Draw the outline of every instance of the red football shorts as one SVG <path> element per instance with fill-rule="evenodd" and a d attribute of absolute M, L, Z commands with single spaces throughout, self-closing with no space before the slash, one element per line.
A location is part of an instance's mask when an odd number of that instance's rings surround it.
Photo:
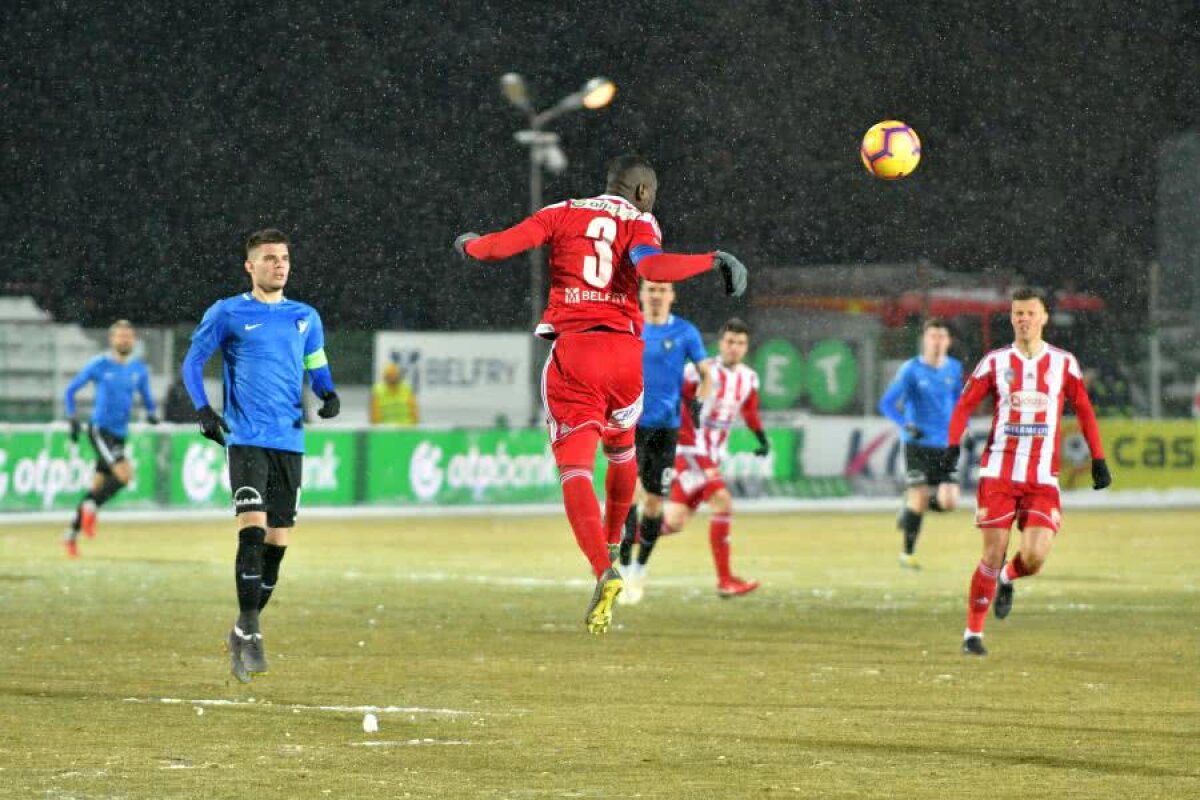
<path fill-rule="evenodd" d="M 672 502 L 686 504 L 693 512 L 719 490 L 726 488 L 723 479 L 718 472 L 710 478 L 709 471 L 716 469 L 716 465 L 709 457 L 696 455 L 677 455 L 674 466 L 675 475 L 671 485 L 669 500 Z"/>
<path fill-rule="evenodd" d="M 560 463 L 592 463 L 595 453 L 579 453 L 565 458 L 572 432 L 592 426 L 598 431 L 606 447 L 630 447 L 634 446 L 635 426 L 642 413 L 643 395 L 642 360 L 643 342 L 633 334 L 611 331 L 589 331 L 562 334 L 554 342 L 543 372 L 541 388 L 551 442 Z"/>
<path fill-rule="evenodd" d="M 1054 486 L 1015 482 L 993 478 L 981 478 L 977 488 L 976 526 L 982 528 L 1009 529 L 1014 521 L 1021 530 L 1030 527 L 1048 528 L 1057 533 L 1061 522 L 1061 506 L 1059 490 Z"/>

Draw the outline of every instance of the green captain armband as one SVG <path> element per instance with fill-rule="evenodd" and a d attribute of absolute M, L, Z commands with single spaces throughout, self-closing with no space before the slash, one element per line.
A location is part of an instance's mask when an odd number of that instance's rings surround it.
<path fill-rule="evenodd" d="M 305 369 L 311 371 L 328 365 L 328 359 L 323 348 L 303 357 L 303 365 Z"/>

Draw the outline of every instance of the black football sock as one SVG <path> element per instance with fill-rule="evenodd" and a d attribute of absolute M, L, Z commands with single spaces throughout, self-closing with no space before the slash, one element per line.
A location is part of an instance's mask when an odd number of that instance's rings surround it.
<path fill-rule="evenodd" d="M 663 517 L 650 517 L 644 516 L 641 522 L 640 531 L 641 542 L 637 558 L 638 564 L 643 565 L 647 563 L 659 537 L 663 523 Z"/>
<path fill-rule="evenodd" d="M 100 489 L 90 493 L 97 507 L 102 506 L 119 492 L 126 485 L 112 475 L 105 475 L 102 483 Z"/>
<path fill-rule="evenodd" d="M 239 542 L 235 563 L 235 574 L 239 611 L 238 626 L 244 634 L 258 633 L 258 614 L 263 574 L 265 541 L 266 531 L 264 527 L 250 526 L 239 530 Z"/>
<path fill-rule="evenodd" d="M 74 516 L 70 526 L 71 530 L 77 533 L 80 531 L 81 525 L 82 512 L 84 504 L 90 502 L 95 503 L 95 498 L 93 492 L 89 491 L 79 503 L 76 508 Z"/>
<path fill-rule="evenodd" d="M 260 596 L 257 609 L 261 612 L 267 605 L 278 580 L 280 564 L 285 554 L 287 547 L 266 543 L 263 552 L 263 567 Z"/>
<path fill-rule="evenodd" d="M 937 498 L 936 494 L 931 494 L 928 504 L 928 510 L 934 512 L 942 513 L 945 509 L 942 508 Z"/>
<path fill-rule="evenodd" d="M 632 558 L 632 550 L 637 537 L 638 514 L 636 505 L 632 505 L 624 523 L 624 528 L 619 550 L 619 561 L 621 565 L 626 566 L 630 565 Z"/>
<path fill-rule="evenodd" d="M 904 552 L 909 555 L 913 554 L 917 540 L 919 535 L 922 522 L 922 514 L 905 508 L 900 517 L 900 528 L 903 532 L 904 538 Z"/>

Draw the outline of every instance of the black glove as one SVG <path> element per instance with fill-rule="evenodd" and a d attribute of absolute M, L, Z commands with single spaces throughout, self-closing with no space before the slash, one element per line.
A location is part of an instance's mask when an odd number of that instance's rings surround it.
<path fill-rule="evenodd" d="M 70 431 L 69 435 L 72 442 L 77 443 L 81 432 L 82 426 L 79 420 L 75 418 L 70 418 L 69 423 Z"/>
<path fill-rule="evenodd" d="M 340 399 L 335 391 L 331 391 L 322 396 L 323 403 L 322 407 L 317 411 L 318 416 L 324 419 L 330 419 L 336 417 L 340 412 Z"/>
<path fill-rule="evenodd" d="M 224 419 L 214 411 L 210 405 L 205 405 L 197 411 L 202 436 L 224 447 L 226 443 L 222 431 L 227 432 L 232 431 Z"/>
<path fill-rule="evenodd" d="M 903 429 L 911 441 L 919 441 L 923 436 L 923 434 L 915 423 L 910 422 L 904 424 Z"/>
<path fill-rule="evenodd" d="M 770 443 L 764 431 L 760 430 L 753 431 L 759 443 L 759 447 L 754 450 L 754 455 L 758 457 L 764 457 L 768 455 L 770 451 Z"/>
<path fill-rule="evenodd" d="M 1105 459 L 1101 458 L 1099 459 L 1093 459 L 1091 463 L 1091 470 L 1094 490 L 1101 490 L 1106 488 L 1112 484 L 1112 477 Z"/>
<path fill-rule="evenodd" d="M 159 417 L 155 414 L 148 414 L 146 418 L 146 422 L 151 425 L 158 425 L 160 421 Z"/>
<path fill-rule="evenodd" d="M 942 459 L 942 469 L 948 476 L 956 473 L 960 459 L 961 449 L 960 445 L 950 445 L 943 450 Z"/>
<path fill-rule="evenodd" d="M 725 291 L 728 296 L 739 297 L 743 295 L 747 287 L 748 273 L 747 268 L 734 255 L 721 251 L 717 251 L 714 257 L 714 268 L 721 270 L 725 285 Z"/>
<path fill-rule="evenodd" d="M 466 251 L 466 243 L 472 240 L 480 238 L 480 234 L 472 232 L 468 232 L 460 235 L 454 240 L 453 246 L 458 255 L 465 260 L 471 258 Z"/>
<path fill-rule="evenodd" d="M 687 403 L 687 413 L 689 413 L 693 422 L 694 427 L 698 430 L 702 427 L 701 417 L 703 405 L 701 400 L 693 399 Z"/>

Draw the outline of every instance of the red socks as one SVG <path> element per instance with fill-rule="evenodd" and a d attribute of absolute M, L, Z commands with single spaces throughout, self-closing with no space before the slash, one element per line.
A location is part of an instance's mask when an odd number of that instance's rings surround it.
<path fill-rule="evenodd" d="M 1029 575 L 1034 573 L 1025 564 L 1019 551 L 1014 558 L 1010 561 L 1004 569 L 1004 577 L 1009 582 Z"/>
<path fill-rule="evenodd" d="M 634 448 L 630 447 L 622 451 L 608 454 L 608 468 L 606 478 L 605 528 L 607 544 L 612 545 L 620 544 L 626 519 L 633 503 L 637 480 L 637 467 Z"/>
<path fill-rule="evenodd" d="M 730 542 L 729 544 L 731 519 L 730 514 L 712 514 L 709 527 L 710 543 L 717 574 L 719 580 L 726 580 L 732 576 L 730 565 Z"/>
<path fill-rule="evenodd" d="M 562 467 L 560 476 L 565 510 L 579 547 L 587 558 L 597 579 L 610 565 L 607 543 L 601 523 L 600 506 L 593 489 L 591 469 L 580 467 Z"/>
<path fill-rule="evenodd" d="M 982 634 L 984 623 L 993 598 L 995 594 L 999 568 L 994 568 L 981 561 L 974 572 L 970 585 L 969 602 L 967 617 L 967 630 L 975 634 Z"/>

